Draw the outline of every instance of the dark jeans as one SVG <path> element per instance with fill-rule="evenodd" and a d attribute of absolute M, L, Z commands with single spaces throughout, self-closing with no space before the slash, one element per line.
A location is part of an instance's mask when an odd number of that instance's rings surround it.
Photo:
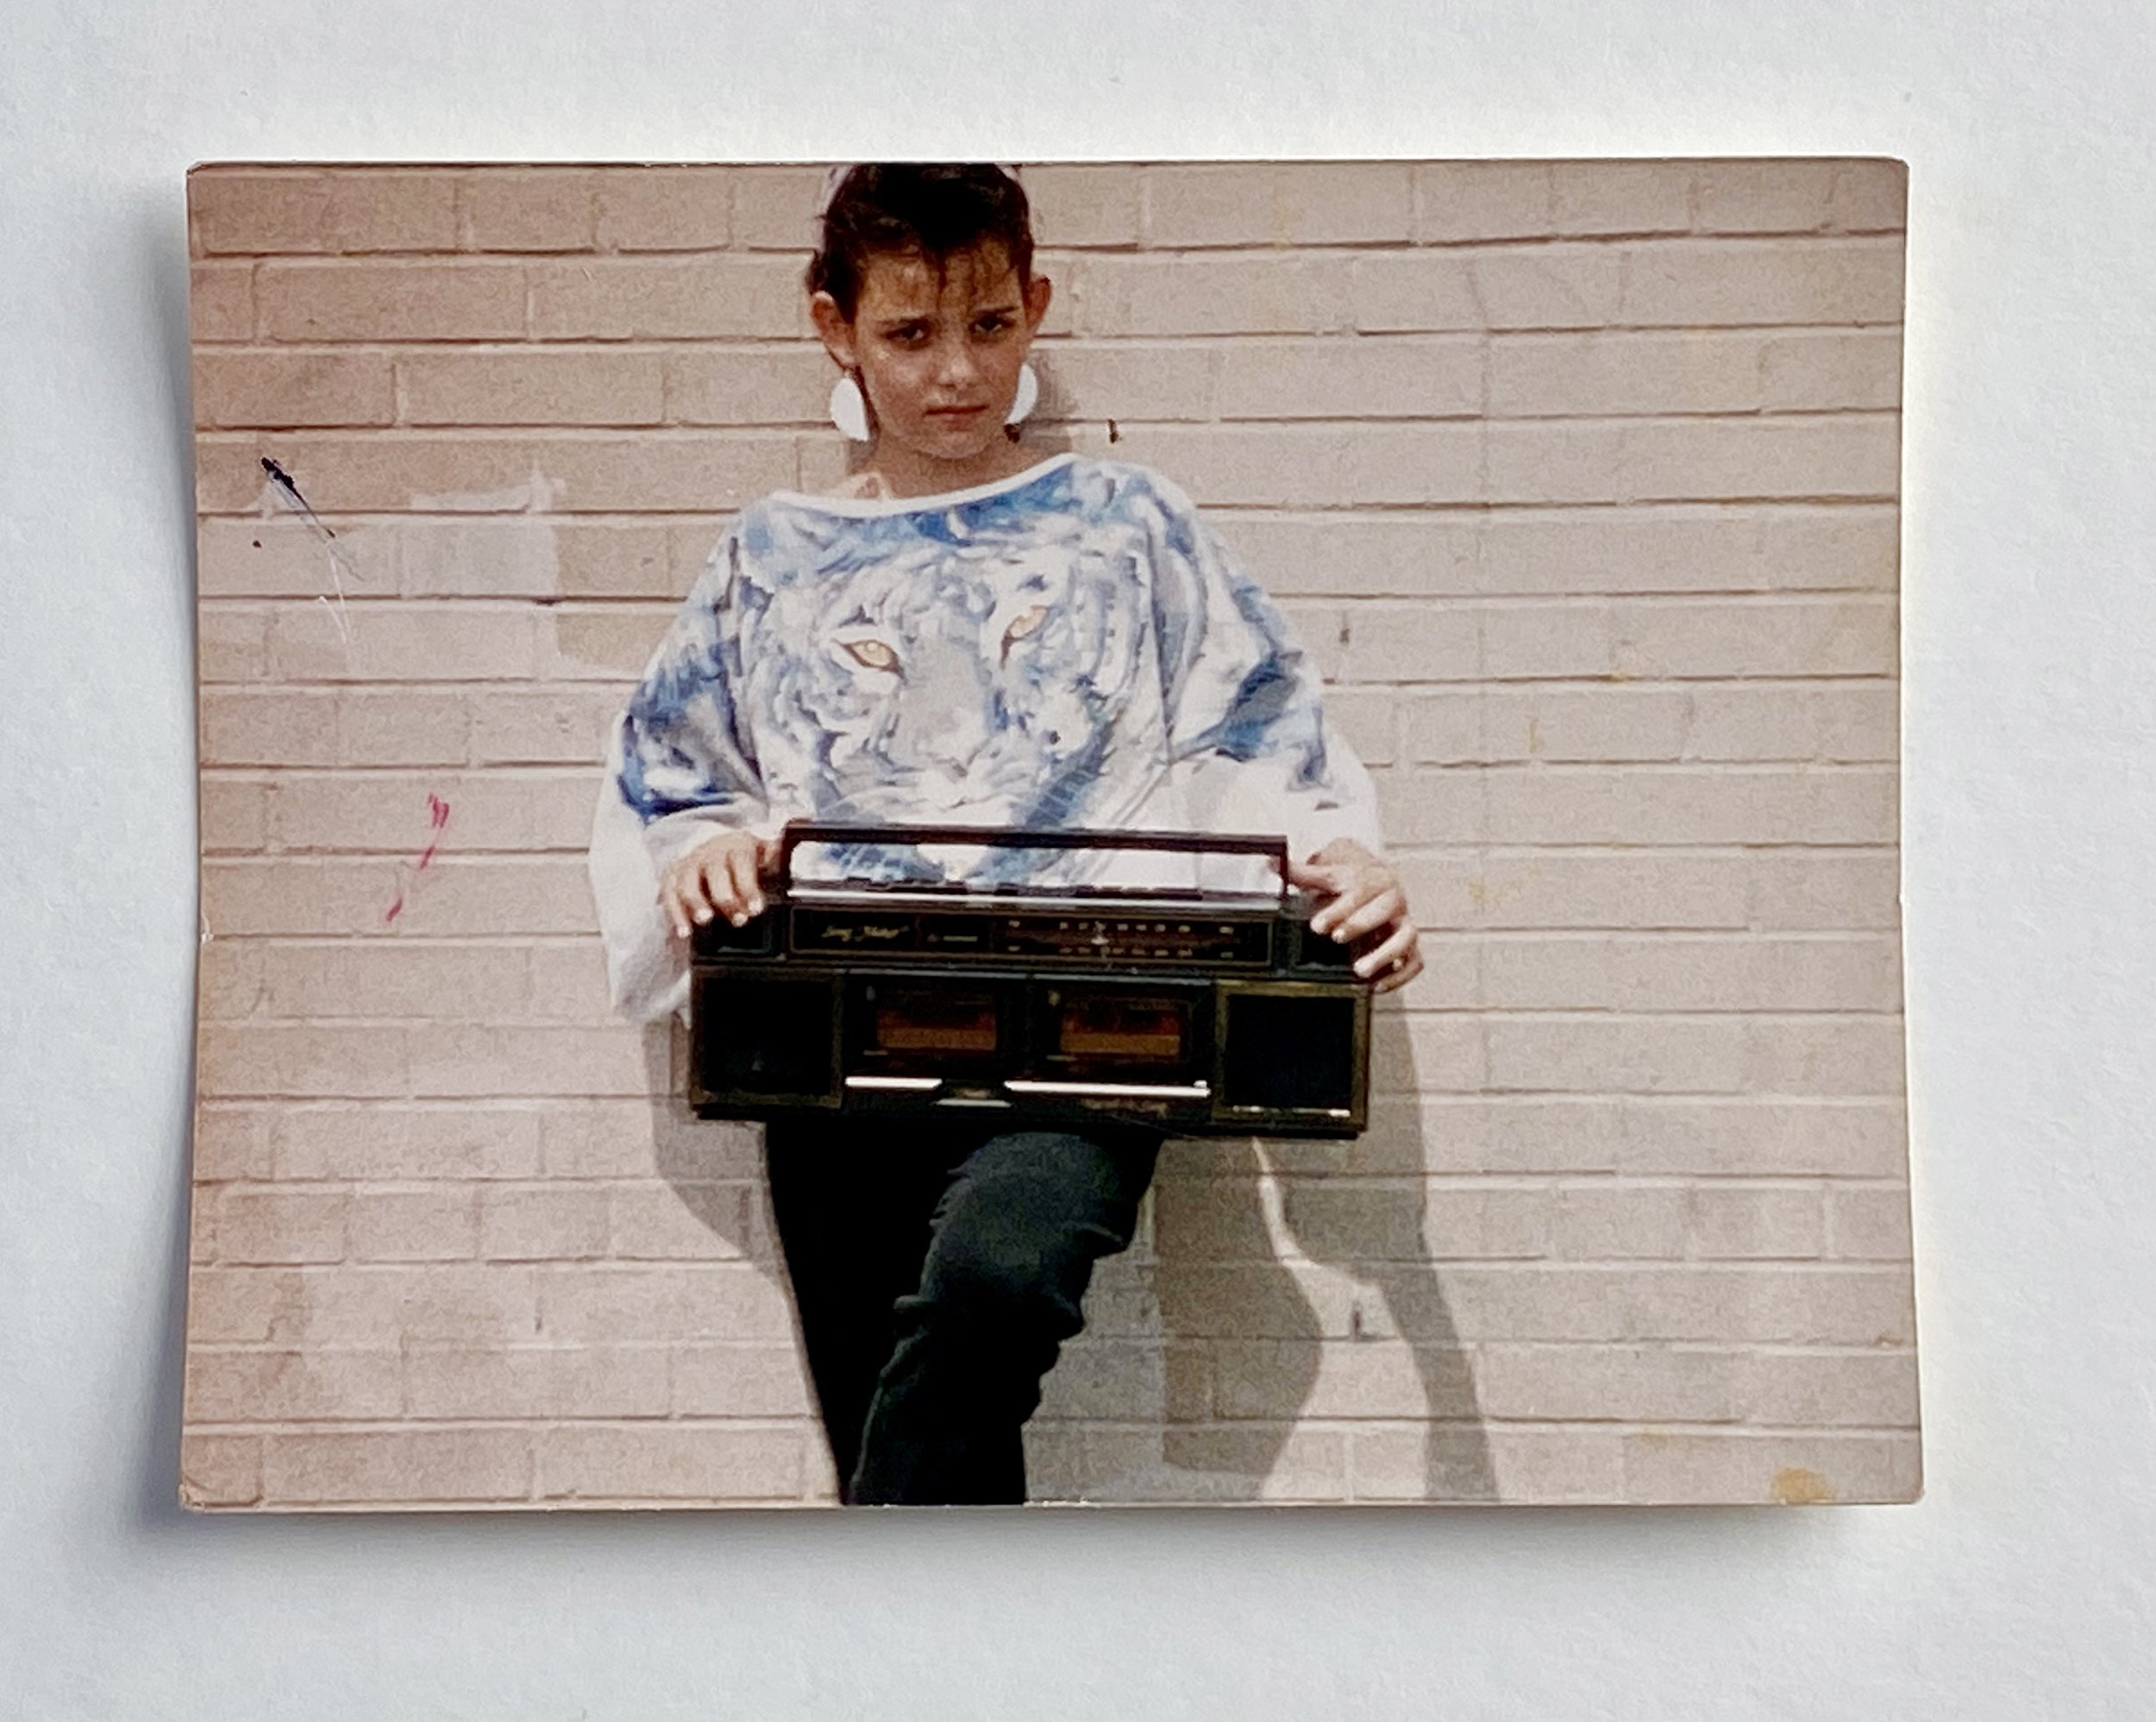
<path fill-rule="evenodd" d="M 1127 1248 L 1162 1138 L 1151 1130 L 1109 1124 L 1083 1131 L 1011 1130 L 942 1120 L 832 1120 L 776 1121 L 767 1127 L 766 1153 L 773 1208 L 792 1283 L 807 1360 L 846 1502 L 867 1504 L 1017 1503 L 1026 1498 L 1021 1430 L 1039 1403 L 1041 1383 L 1063 1343 L 1082 1328 L 1081 1302 L 1094 1261 Z"/>

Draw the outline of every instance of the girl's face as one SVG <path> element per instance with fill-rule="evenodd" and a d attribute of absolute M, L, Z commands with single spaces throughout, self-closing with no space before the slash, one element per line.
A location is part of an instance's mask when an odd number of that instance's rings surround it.
<path fill-rule="evenodd" d="M 920 256 L 879 255 L 870 260 L 850 322 L 828 293 L 816 294 L 811 310 L 827 349 L 840 366 L 857 373 L 873 414 L 880 456 L 893 453 L 892 442 L 923 464 L 963 467 L 1000 449 L 1022 365 L 1050 303 L 1050 282 L 1043 276 L 1024 285 L 1001 246 L 987 243 L 951 256 L 942 273 Z"/>

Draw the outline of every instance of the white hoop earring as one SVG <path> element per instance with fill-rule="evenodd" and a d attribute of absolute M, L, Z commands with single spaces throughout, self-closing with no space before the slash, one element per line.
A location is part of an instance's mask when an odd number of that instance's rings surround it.
<path fill-rule="evenodd" d="M 866 443 L 873 441 L 864 395 L 854 374 L 848 373 L 840 376 L 832 387 L 829 399 L 829 415 L 833 423 L 844 436 L 854 441 Z"/>
<path fill-rule="evenodd" d="M 1039 395 L 1039 382 L 1037 373 L 1029 360 L 1022 364 L 1014 399 L 1005 422 L 1007 425 L 1015 426 L 1024 422 L 1037 409 Z"/>

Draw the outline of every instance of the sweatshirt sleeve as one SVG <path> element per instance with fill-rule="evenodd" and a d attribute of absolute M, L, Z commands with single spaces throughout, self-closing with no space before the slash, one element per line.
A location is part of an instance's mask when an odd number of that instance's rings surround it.
<path fill-rule="evenodd" d="M 1181 492 L 1156 479 L 1162 504 L 1154 602 L 1161 656 L 1170 764 L 1184 775 L 1194 814 L 1209 829 L 1282 832 L 1296 856 L 1306 859 L 1339 837 L 1351 838 L 1376 854 L 1383 849 L 1374 786 L 1365 767 L 1324 711 L 1320 679 L 1287 620 Z"/>
<path fill-rule="evenodd" d="M 741 678 L 735 579 L 740 551 L 737 530 L 730 529 L 721 540 L 650 660 L 626 710 L 612 726 L 593 822 L 588 866 L 615 1007 L 633 1020 L 649 1021 L 686 1006 L 688 982 L 686 954 L 658 905 L 659 882 L 673 861 L 721 830 L 743 830 L 771 835 L 770 807 L 732 695 Z"/>

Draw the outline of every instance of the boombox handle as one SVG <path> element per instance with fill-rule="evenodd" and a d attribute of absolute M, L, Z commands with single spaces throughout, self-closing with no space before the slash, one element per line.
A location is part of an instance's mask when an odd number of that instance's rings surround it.
<path fill-rule="evenodd" d="M 1043 849 L 1094 848 L 1192 854 L 1264 855 L 1276 862 L 1280 878 L 1280 900 L 1284 910 L 1288 898 L 1288 847 L 1285 837 L 1238 834 L 1217 835 L 1194 832 L 1049 830 L 1023 830 L 960 825 L 912 824 L 874 825 L 795 821 L 781 828 L 780 879 L 790 890 L 793 850 L 800 842 L 902 844 L 946 844 Z"/>

